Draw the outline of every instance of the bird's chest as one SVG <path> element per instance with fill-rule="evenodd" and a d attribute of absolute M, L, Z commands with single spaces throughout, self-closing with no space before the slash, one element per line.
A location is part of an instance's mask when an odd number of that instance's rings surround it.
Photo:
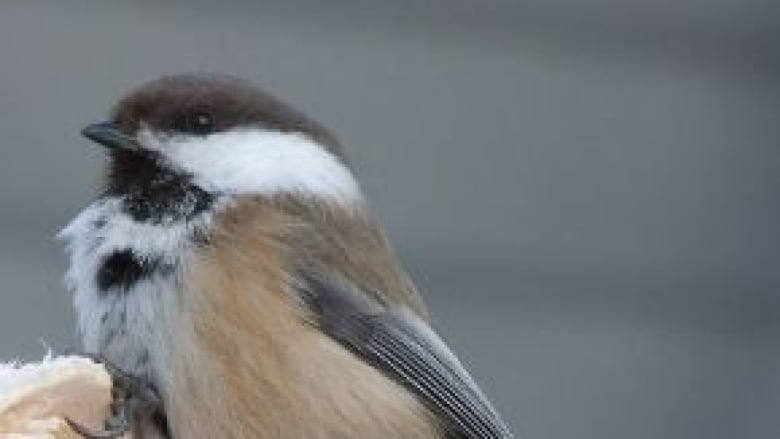
<path fill-rule="evenodd" d="M 90 297 L 82 297 L 81 302 L 89 302 L 88 306 L 78 306 L 85 349 L 101 354 L 127 372 L 157 380 L 157 371 L 162 370 L 167 362 L 167 353 L 171 351 L 171 346 L 176 343 L 177 331 L 176 325 L 181 313 L 180 299 L 183 295 L 178 286 L 179 269 L 175 264 L 155 272 L 150 272 L 119 292 L 103 294 L 99 291 Z M 96 276 L 100 277 L 105 270 L 115 271 L 110 276 L 120 276 L 125 280 L 136 276 L 139 269 L 134 261 L 123 267 L 101 268 Z"/>
<path fill-rule="evenodd" d="M 186 261 L 197 245 L 196 238 L 204 226 L 201 220 L 158 222 L 138 221 L 110 202 L 104 202 L 88 209 L 63 232 L 70 240 L 71 265 L 66 279 L 74 292 L 74 301 L 85 350 L 104 356 L 125 371 L 156 380 L 160 378 L 156 372 L 164 368 L 171 345 L 176 342 L 178 321 L 182 312 L 182 301 L 186 296 L 180 287 Z"/>

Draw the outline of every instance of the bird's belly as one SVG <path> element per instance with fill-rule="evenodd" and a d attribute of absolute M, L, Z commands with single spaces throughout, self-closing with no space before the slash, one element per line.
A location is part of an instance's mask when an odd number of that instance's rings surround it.
<path fill-rule="evenodd" d="M 176 367 L 182 373 L 175 375 L 168 413 L 174 437 L 201 438 L 349 438 L 386 438 L 393 437 L 415 439 L 444 437 L 435 418 L 412 394 L 317 331 L 305 335 L 288 350 L 277 351 L 274 358 L 261 358 L 259 354 L 272 355 L 246 339 L 246 344 L 257 349 L 230 356 L 214 355 L 214 351 L 175 357 L 180 361 L 189 361 Z"/>
<path fill-rule="evenodd" d="M 242 279 L 244 273 L 217 273 L 202 265 L 195 265 L 190 272 L 198 275 L 185 281 L 187 308 L 193 311 L 182 315 L 180 322 L 181 336 L 172 348 L 169 366 L 173 373 L 167 407 L 169 420 L 174 437 L 201 438 L 382 438 L 395 437 L 412 439 L 442 437 L 436 419 L 412 394 L 308 323 L 301 309 L 290 301 L 290 296 L 258 276 L 257 270 L 251 272 L 252 282 Z"/>

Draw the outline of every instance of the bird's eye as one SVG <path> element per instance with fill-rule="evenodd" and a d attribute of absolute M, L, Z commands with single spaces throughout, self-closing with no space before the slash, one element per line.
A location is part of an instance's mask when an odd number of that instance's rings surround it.
<path fill-rule="evenodd" d="M 206 135 L 215 131 L 215 124 L 213 118 L 209 114 L 202 112 L 197 112 L 195 113 L 187 114 L 180 117 L 176 120 L 173 127 L 176 131 L 198 135 Z"/>

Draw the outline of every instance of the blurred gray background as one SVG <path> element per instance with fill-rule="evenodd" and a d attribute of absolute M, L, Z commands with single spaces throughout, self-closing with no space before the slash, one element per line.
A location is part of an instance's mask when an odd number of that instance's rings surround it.
<path fill-rule="evenodd" d="M 377 211 L 430 302 L 436 324 L 517 431 L 529 439 L 597 438 L 780 438 L 780 6 L 777 1 L 625 0 L 359 1 L 216 2 L 4 0 L 0 6 L 0 274 L 0 358 L 40 357 L 45 342 L 57 349 L 75 345 L 70 298 L 59 282 L 67 261 L 54 234 L 94 196 L 101 174 L 102 152 L 78 137 L 81 126 L 104 116 L 113 100 L 129 89 L 163 73 L 213 70 L 247 77 L 319 118 L 343 139 Z"/>

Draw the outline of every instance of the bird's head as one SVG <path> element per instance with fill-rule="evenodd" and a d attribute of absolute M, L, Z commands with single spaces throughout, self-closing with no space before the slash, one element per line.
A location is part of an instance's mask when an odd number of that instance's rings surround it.
<path fill-rule="evenodd" d="M 246 82 L 233 77 L 216 75 L 177 75 L 164 77 L 142 86 L 119 101 L 110 120 L 89 125 L 83 131 L 84 136 L 109 149 L 110 163 L 106 190 L 108 195 L 126 198 L 131 214 L 142 219 L 173 214 L 190 214 L 205 207 L 212 198 L 223 195 L 300 195 L 348 205 L 359 204 L 362 199 L 359 188 L 335 138 L 318 123 Z"/>

